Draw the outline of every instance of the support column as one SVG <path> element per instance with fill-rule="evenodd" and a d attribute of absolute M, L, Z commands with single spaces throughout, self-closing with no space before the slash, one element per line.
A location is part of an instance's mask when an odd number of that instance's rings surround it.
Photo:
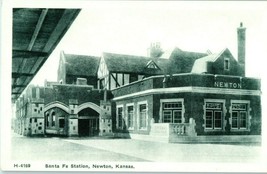
<path fill-rule="evenodd" d="M 78 105 L 78 100 L 76 99 L 69 99 L 69 115 L 67 121 L 68 119 L 67 124 L 67 128 L 68 136 L 77 136 L 79 135 L 78 128 L 78 109 L 77 111 Z"/>
<path fill-rule="evenodd" d="M 113 135 L 112 126 L 111 109 L 111 105 L 110 101 L 102 100 L 100 102 L 100 106 L 102 109 L 102 111 L 99 117 L 99 135 L 102 136 L 111 136 Z"/>

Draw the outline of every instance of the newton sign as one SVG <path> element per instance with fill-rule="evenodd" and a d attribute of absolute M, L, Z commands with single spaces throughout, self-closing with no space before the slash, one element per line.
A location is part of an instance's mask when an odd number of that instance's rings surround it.
<path fill-rule="evenodd" d="M 242 88 L 241 83 L 229 82 L 214 82 L 214 87 L 221 88 L 226 88 L 237 89 L 241 89 Z"/>

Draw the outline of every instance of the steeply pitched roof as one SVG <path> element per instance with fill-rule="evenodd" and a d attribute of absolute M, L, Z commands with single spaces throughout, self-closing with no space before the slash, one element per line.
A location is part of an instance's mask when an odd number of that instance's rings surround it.
<path fill-rule="evenodd" d="M 220 53 L 218 53 L 210 54 L 210 55 L 200 58 L 195 61 L 191 72 L 194 73 L 204 73 L 208 71 L 207 62 L 215 62 L 219 57 L 226 52 L 230 53 L 232 57 L 233 57 L 228 48 L 223 49 Z"/>
<path fill-rule="evenodd" d="M 170 55 L 169 59 L 173 62 L 172 67 L 175 69 L 179 69 L 179 72 L 175 72 L 178 73 L 187 73 L 191 72 L 194 62 L 198 59 L 202 57 L 204 57 L 208 55 L 205 53 L 194 52 L 184 51 L 178 48 L 174 48 L 174 49 Z M 173 74 L 173 71 L 172 72 Z"/>
<path fill-rule="evenodd" d="M 205 53 L 193 52 L 185 51 L 177 47 L 173 48 L 174 49 L 164 51 L 164 52 L 161 57 L 162 58 L 170 58 L 174 57 L 187 58 L 196 60 L 196 59 L 209 55 Z"/>
<path fill-rule="evenodd" d="M 65 54 L 64 53 L 66 69 L 66 74 L 70 75 L 83 76 L 96 76 L 97 74 L 98 69 L 100 61 L 100 58 L 98 57 L 81 55 Z"/>
<path fill-rule="evenodd" d="M 190 72 L 195 73 L 203 73 L 208 71 L 207 62 L 214 62 L 219 56 L 219 54 L 211 54 L 202 58 L 197 59 L 194 63 L 193 68 L 192 66 L 192 71 Z"/>
<path fill-rule="evenodd" d="M 106 63 L 108 70 L 114 72 L 134 73 L 143 74 L 164 74 L 167 69 L 168 61 L 167 59 L 157 58 L 152 58 L 140 56 L 127 55 L 110 53 L 103 53 L 103 57 Z M 153 60 L 155 63 L 159 68 L 159 69 L 148 68 L 147 65 L 149 61 Z"/>

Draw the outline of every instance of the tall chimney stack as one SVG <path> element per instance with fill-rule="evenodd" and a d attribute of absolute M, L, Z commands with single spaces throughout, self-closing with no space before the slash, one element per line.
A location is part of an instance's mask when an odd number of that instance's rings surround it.
<path fill-rule="evenodd" d="M 240 25 L 241 26 L 237 28 L 238 45 L 238 61 L 241 67 L 242 71 L 242 76 L 245 76 L 245 50 L 246 34 L 246 28 L 243 27 L 243 23 L 241 21 Z"/>

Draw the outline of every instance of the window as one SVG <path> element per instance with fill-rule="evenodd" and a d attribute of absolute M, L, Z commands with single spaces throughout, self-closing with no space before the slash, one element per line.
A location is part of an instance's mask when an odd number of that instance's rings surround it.
<path fill-rule="evenodd" d="M 229 70 L 230 68 L 230 63 L 229 58 L 225 58 L 224 61 L 224 70 Z"/>
<path fill-rule="evenodd" d="M 55 116 L 55 112 L 52 112 L 51 116 L 52 114 L 52 127 L 56 126 L 55 125 L 55 120 L 56 120 Z"/>
<path fill-rule="evenodd" d="M 123 129 L 123 107 L 122 106 L 118 106 L 117 109 L 117 128 L 119 129 Z"/>
<path fill-rule="evenodd" d="M 177 110 L 173 111 L 173 123 L 182 123 L 182 111 L 180 110 Z"/>
<path fill-rule="evenodd" d="M 139 115 L 138 120 L 138 128 L 141 129 L 147 129 L 147 103 L 145 102 L 142 102 L 138 103 L 138 117 Z"/>
<path fill-rule="evenodd" d="M 141 128 L 146 128 L 147 124 L 146 126 L 146 104 L 143 104 L 139 106 L 140 111 L 139 109 L 140 116 L 140 128 L 143 129 Z"/>
<path fill-rule="evenodd" d="M 133 118 L 134 118 L 133 113 L 134 115 L 134 108 L 132 104 L 131 106 L 127 106 L 127 124 L 128 128 L 133 128 L 134 127 L 134 123 Z"/>
<path fill-rule="evenodd" d="M 213 112 L 211 111 L 206 111 L 206 121 L 205 119 L 206 123 L 206 128 L 212 128 L 213 126 L 212 127 L 213 123 L 212 125 L 213 119 Z"/>
<path fill-rule="evenodd" d="M 232 100 L 231 103 L 231 119 L 232 123 L 231 126 L 232 130 L 248 129 L 248 123 L 249 123 L 248 119 L 248 115 L 249 101 L 245 101 L 239 100 L 241 101 L 236 101 Z"/>
<path fill-rule="evenodd" d="M 163 111 L 163 123 L 171 123 L 172 121 L 172 112 L 170 111 Z"/>
<path fill-rule="evenodd" d="M 205 123 L 205 129 L 208 130 L 222 130 L 223 128 L 223 119 L 224 121 L 223 112 L 224 102 L 219 100 L 214 100 L 210 99 L 212 100 L 206 100 L 205 105 L 205 117 L 204 115 Z"/>
<path fill-rule="evenodd" d="M 162 103 L 162 122 L 165 123 L 183 123 L 183 113 L 182 115 L 183 107 L 183 99 L 166 99 L 161 101 Z"/>
<path fill-rule="evenodd" d="M 138 81 L 138 74 L 130 74 L 129 81 L 129 83 L 133 83 L 132 82 Z"/>
<path fill-rule="evenodd" d="M 46 116 L 46 124 L 48 128 L 49 126 L 49 113 L 47 111 Z"/>

